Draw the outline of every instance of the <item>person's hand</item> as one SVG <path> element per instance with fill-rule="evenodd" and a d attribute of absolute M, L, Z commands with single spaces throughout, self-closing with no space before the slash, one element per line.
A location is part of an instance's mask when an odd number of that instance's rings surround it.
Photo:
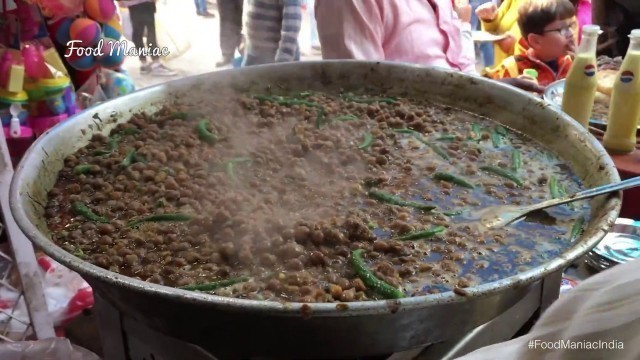
<path fill-rule="evenodd" d="M 497 81 L 510 85 L 525 91 L 532 92 L 540 94 L 544 93 L 545 89 L 536 83 L 525 79 L 519 78 L 506 78 L 502 79 L 497 79 Z"/>
<path fill-rule="evenodd" d="M 492 2 L 488 2 L 479 6 L 476 10 L 476 14 L 480 20 L 487 22 L 490 22 L 495 20 L 498 14 L 498 9 L 496 5 Z"/>
<path fill-rule="evenodd" d="M 512 51 L 515 45 L 516 40 L 514 36 L 510 34 L 505 34 L 507 35 L 507 37 L 497 42 L 498 45 L 502 51 L 508 54 L 512 54 L 513 51 Z"/>
<path fill-rule="evenodd" d="M 472 12 L 472 8 L 468 3 L 465 5 L 456 5 L 455 10 L 457 14 L 461 21 L 466 23 L 470 23 L 471 19 Z"/>

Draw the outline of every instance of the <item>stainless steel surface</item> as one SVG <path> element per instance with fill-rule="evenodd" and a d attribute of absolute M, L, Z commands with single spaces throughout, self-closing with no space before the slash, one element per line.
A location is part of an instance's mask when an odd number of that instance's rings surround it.
<path fill-rule="evenodd" d="M 568 203 L 595 197 L 601 195 L 624 190 L 635 187 L 640 186 L 640 177 L 635 177 L 618 183 L 608 184 L 593 188 L 560 198 L 547 200 L 534 205 L 520 206 L 514 206 L 510 205 L 490 207 L 482 210 L 480 221 L 483 226 L 488 229 L 503 227 L 523 217 L 532 212 Z"/>
<path fill-rule="evenodd" d="M 533 284 L 526 296 L 507 310 L 487 323 L 447 341 L 396 353 L 388 357 L 378 357 L 385 360 L 412 360 L 453 359 L 485 346 L 511 339 L 524 327 L 537 319 L 539 313 L 545 310 L 558 296 L 562 271 L 558 271 Z M 96 295 L 96 303 L 93 309 L 100 322 L 100 331 L 104 333 L 103 339 L 104 356 L 105 360 L 168 360 L 182 358 L 193 360 L 214 360 L 216 359 L 199 347 L 169 337 L 147 327 L 143 324 L 123 315 Z M 266 360 L 258 358 L 252 360 Z"/>
<path fill-rule="evenodd" d="M 576 123 L 541 100 L 503 84 L 446 70 L 400 64 L 353 61 L 327 61 L 271 65 L 217 72 L 163 84 L 100 105 L 52 129 L 36 141 L 19 166 L 11 187 L 11 208 L 20 227 L 30 239 L 52 257 L 85 277 L 97 293 L 120 311 L 162 333 L 196 344 L 222 358 L 225 350 L 241 351 L 240 356 L 285 356 L 297 358 L 329 358 L 391 353 L 452 338 L 483 324 L 509 308 L 528 293 L 531 284 L 560 269 L 592 248 L 606 233 L 617 217 L 621 199 L 617 196 L 593 199 L 591 220 L 582 236 L 565 252 L 541 266 L 513 276 L 465 290 L 465 297 L 452 292 L 390 301 L 354 302 L 342 308 L 332 304 L 310 304 L 265 302 L 221 297 L 166 287 L 129 278 L 87 263 L 50 242 L 41 204 L 46 202 L 47 192 L 53 185 L 64 158 L 86 144 L 94 133 L 107 134 L 116 124 L 128 121 L 131 113 L 143 110 L 151 112 L 172 99 L 182 96 L 215 96 L 225 89 L 252 93 L 314 90 L 325 91 L 359 91 L 383 92 L 391 96 L 412 96 L 430 99 L 492 118 L 541 142 L 569 163 L 587 187 L 592 187 L 620 181 L 613 163 L 599 143 Z"/>
<path fill-rule="evenodd" d="M 640 223 L 630 219 L 618 218 L 611 232 L 605 236 L 587 256 L 587 262 L 597 269 L 601 270 L 630 261 L 640 258 Z"/>

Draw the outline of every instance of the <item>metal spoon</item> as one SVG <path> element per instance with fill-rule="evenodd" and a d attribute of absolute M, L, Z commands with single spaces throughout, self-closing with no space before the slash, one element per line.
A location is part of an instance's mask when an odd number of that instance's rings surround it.
<path fill-rule="evenodd" d="M 481 225 L 487 229 L 491 229 L 503 227 L 523 217 L 532 212 L 543 209 L 559 205 L 593 197 L 600 195 L 630 188 L 640 186 L 640 176 L 616 183 L 609 184 L 586 190 L 567 196 L 561 198 L 548 200 L 534 205 L 524 206 L 504 205 L 506 206 L 496 206 L 481 210 L 479 214 Z"/>

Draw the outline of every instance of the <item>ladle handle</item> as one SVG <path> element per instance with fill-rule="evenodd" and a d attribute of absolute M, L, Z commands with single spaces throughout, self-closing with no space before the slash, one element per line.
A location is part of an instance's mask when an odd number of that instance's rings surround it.
<path fill-rule="evenodd" d="M 594 197 L 600 195 L 623 190 L 635 187 L 640 186 L 640 176 L 632 178 L 617 183 L 609 184 L 585 190 L 571 195 L 556 199 L 545 201 L 537 205 L 532 206 L 532 210 L 537 209 L 541 209 L 585 199 Z"/>
<path fill-rule="evenodd" d="M 589 189 L 577 193 L 572 197 L 577 200 L 589 198 L 600 195 L 617 191 L 625 190 L 631 188 L 635 187 L 640 186 L 640 176 L 632 178 L 617 183 L 609 184 Z"/>

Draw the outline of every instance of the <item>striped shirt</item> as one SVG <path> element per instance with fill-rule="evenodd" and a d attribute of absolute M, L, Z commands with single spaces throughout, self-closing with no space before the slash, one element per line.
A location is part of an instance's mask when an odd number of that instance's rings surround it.
<path fill-rule="evenodd" d="M 294 61 L 298 46 L 297 40 L 301 25 L 301 0 L 246 0 L 245 11 L 246 53 L 245 65 L 252 65 L 262 63 Z"/>

